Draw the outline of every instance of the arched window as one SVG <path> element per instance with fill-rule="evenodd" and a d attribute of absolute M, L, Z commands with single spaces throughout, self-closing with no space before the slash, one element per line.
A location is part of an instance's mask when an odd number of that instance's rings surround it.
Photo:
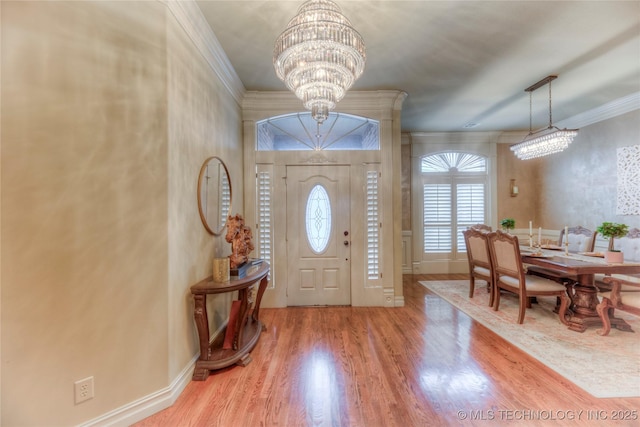
<path fill-rule="evenodd" d="M 457 253 L 466 252 L 462 231 L 469 226 L 479 223 L 484 223 L 487 216 L 487 158 L 475 154 L 456 152 L 445 152 L 428 155 L 421 158 L 421 171 L 423 207 L 423 250 L 425 254 L 451 254 L 451 258 L 455 259 Z"/>
<path fill-rule="evenodd" d="M 421 168 L 421 173 L 455 172 L 470 173 L 477 172 L 486 173 L 486 158 L 474 154 L 453 152 L 446 152 L 422 157 Z"/>

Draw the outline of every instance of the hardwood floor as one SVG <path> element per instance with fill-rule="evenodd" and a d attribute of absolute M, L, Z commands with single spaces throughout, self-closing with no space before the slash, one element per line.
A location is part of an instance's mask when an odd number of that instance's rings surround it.
<path fill-rule="evenodd" d="M 138 427 L 157 426 L 398 426 L 501 425 L 554 426 L 593 425 L 638 426 L 640 398 L 600 399 L 593 397 L 496 335 L 418 284 L 418 280 L 465 279 L 467 275 L 404 275 L 405 308 L 320 307 L 261 309 L 261 317 L 267 327 L 252 354 L 253 360 L 246 368 L 238 366 L 215 372 L 204 382 L 191 382 L 173 406 L 138 423 Z M 625 421 L 613 420 L 621 415 L 632 419 Z"/>

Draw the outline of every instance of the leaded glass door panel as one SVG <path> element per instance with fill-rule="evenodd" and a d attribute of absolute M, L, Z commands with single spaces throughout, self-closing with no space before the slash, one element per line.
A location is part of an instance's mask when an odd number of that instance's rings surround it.
<path fill-rule="evenodd" d="M 350 222 L 349 166 L 287 166 L 287 234 L 288 270 L 287 305 L 349 305 L 351 301 L 350 296 L 350 257 L 351 243 L 349 226 Z"/>

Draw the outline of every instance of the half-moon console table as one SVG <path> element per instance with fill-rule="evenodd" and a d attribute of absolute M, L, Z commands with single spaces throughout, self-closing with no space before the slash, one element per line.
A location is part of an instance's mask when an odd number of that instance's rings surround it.
<path fill-rule="evenodd" d="M 234 278 L 225 282 L 215 282 L 209 277 L 192 286 L 191 291 L 195 299 L 194 316 L 198 332 L 200 348 L 200 356 L 196 363 L 192 379 L 201 381 L 207 378 L 211 370 L 220 369 L 235 364 L 245 366 L 252 360 L 249 353 L 255 346 L 262 331 L 266 329 L 259 319 L 259 310 L 261 299 L 268 283 L 269 264 L 264 261 L 257 265 L 251 266 L 243 278 Z M 206 300 L 207 295 L 225 293 L 238 291 L 239 308 L 236 315 L 233 310 L 228 321 L 233 323 L 227 327 L 210 343 L 208 318 Z M 233 339 L 231 348 L 223 348 L 228 327 L 233 327 Z M 252 301 L 252 290 L 259 281 L 255 301 Z"/>

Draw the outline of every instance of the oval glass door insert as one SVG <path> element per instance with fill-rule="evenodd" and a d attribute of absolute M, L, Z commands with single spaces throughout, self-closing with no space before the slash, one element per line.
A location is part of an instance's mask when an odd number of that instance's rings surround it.
<path fill-rule="evenodd" d="M 331 230 L 331 203 L 326 189 L 321 184 L 316 184 L 311 190 L 307 200 L 305 218 L 307 238 L 311 249 L 316 253 L 322 253 L 327 247 L 329 241 Z"/>

